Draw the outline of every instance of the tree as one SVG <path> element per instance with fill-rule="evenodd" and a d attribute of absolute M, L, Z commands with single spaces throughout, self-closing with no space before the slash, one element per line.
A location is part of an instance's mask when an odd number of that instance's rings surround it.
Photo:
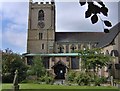
<path fill-rule="evenodd" d="M 12 83 L 13 82 L 14 74 L 16 73 L 14 73 L 17 68 L 18 71 L 18 81 L 20 82 L 26 78 L 26 75 L 27 67 L 24 63 L 22 58 L 21 55 L 14 53 L 10 50 L 6 49 L 8 50 L 2 53 L 2 80 L 3 82 L 7 82 Z"/>
<path fill-rule="evenodd" d="M 110 61 L 110 59 L 111 57 L 107 55 L 103 55 L 105 54 L 101 53 L 101 49 L 97 48 L 93 49 L 89 49 L 77 51 L 81 54 L 80 55 L 82 60 L 82 64 L 83 70 L 84 68 L 86 72 L 90 71 L 90 69 L 93 69 L 95 74 L 93 75 L 97 74 L 98 70 L 99 69 L 104 68 L 102 67 L 107 66 Z"/>
<path fill-rule="evenodd" d="M 105 5 L 101 0 L 79 0 L 80 5 L 82 6 L 86 4 L 87 3 L 88 4 L 88 8 L 86 12 L 85 13 L 85 18 L 90 18 L 91 16 L 91 20 L 92 24 L 93 24 L 97 23 L 99 18 L 100 18 L 101 21 L 105 26 L 110 27 L 112 26 L 111 22 L 107 20 L 103 20 L 99 15 L 102 13 L 104 16 L 108 16 L 108 9 Z M 107 33 L 109 33 L 109 30 L 106 28 L 104 28 L 104 32 Z"/>
<path fill-rule="evenodd" d="M 30 68 L 28 72 L 28 74 L 33 75 L 37 75 L 35 76 L 40 77 L 44 75 L 45 75 L 45 68 L 42 61 L 41 57 L 37 56 L 35 56 L 33 60 L 33 64 Z"/>

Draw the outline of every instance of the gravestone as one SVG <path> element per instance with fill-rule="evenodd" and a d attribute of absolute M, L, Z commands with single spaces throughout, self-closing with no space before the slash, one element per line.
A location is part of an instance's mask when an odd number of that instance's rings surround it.
<path fill-rule="evenodd" d="M 110 77 L 111 86 L 115 85 L 113 83 L 113 76 Z"/>
<path fill-rule="evenodd" d="M 17 71 L 16 69 L 14 78 L 13 83 L 13 91 L 19 91 L 18 78 L 18 69 Z"/>

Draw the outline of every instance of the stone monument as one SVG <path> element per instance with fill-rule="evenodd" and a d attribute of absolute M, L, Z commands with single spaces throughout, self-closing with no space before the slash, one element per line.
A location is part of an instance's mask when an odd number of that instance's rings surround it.
<path fill-rule="evenodd" d="M 14 78 L 13 83 L 13 91 L 19 91 L 18 78 L 18 69 L 17 71 L 16 69 Z"/>

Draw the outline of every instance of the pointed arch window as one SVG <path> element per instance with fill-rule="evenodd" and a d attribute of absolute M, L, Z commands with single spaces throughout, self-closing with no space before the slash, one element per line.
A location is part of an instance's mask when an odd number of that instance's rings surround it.
<path fill-rule="evenodd" d="M 108 55 L 109 55 L 109 51 L 107 49 L 105 54 Z"/>
<path fill-rule="evenodd" d="M 71 52 L 74 52 L 76 48 L 76 47 L 73 43 L 70 48 L 71 48 Z"/>
<path fill-rule="evenodd" d="M 59 45 L 58 49 L 59 49 L 58 53 L 63 53 L 64 46 L 63 45 Z"/>
<path fill-rule="evenodd" d="M 81 48 L 85 49 L 89 49 L 89 45 L 90 44 L 86 43 L 82 45 L 84 46 Z"/>
<path fill-rule="evenodd" d="M 39 10 L 38 15 L 38 21 L 43 21 L 44 19 L 44 11 L 43 10 Z"/>
<path fill-rule="evenodd" d="M 78 44 L 78 50 L 81 50 L 81 44 Z"/>
<path fill-rule="evenodd" d="M 41 49 L 44 49 L 44 44 L 42 44 Z"/>

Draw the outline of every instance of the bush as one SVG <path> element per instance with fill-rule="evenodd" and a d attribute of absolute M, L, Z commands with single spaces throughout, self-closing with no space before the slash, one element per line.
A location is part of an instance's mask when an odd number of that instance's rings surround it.
<path fill-rule="evenodd" d="M 68 71 L 67 79 L 68 81 L 73 82 L 74 82 L 74 81 L 76 74 L 74 71 L 70 71 L 69 73 Z"/>
<path fill-rule="evenodd" d="M 54 82 L 54 78 L 53 78 L 50 76 L 46 75 L 45 78 L 45 83 L 48 84 L 53 84 Z"/>
<path fill-rule="evenodd" d="M 45 82 L 47 84 L 53 84 L 54 82 L 54 78 L 50 76 L 47 74 L 46 75 L 39 78 L 40 83 L 41 82 Z"/>
<path fill-rule="evenodd" d="M 101 83 L 104 83 L 102 84 L 107 83 L 107 78 L 103 76 L 101 78 Z"/>
<path fill-rule="evenodd" d="M 4 73 L 6 74 L 2 74 L 2 83 L 12 83 L 13 82 L 13 78 L 15 78 L 10 74 L 12 73 Z"/>
<path fill-rule="evenodd" d="M 91 79 L 91 78 L 88 74 L 84 73 L 80 73 L 75 79 L 78 85 L 82 85 L 80 86 L 86 85 L 90 85 Z"/>
<path fill-rule="evenodd" d="M 31 79 L 26 79 L 21 82 L 22 83 L 39 83 L 35 80 L 31 80 L 33 79 L 29 80 Z"/>
<path fill-rule="evenodd" d="M 38 77 L 35 75 L 30 75 L 23 81 L 21 82 L 24 83 L 39 83 L 40 85 L 40 83 L 53 84 L 54 82 L 54 78 L 53 77 L 48 75 L 48 73 L 46 73 L 46 75 L 39 77 Z"/>
<path fill-rule="evenodd" d="M 97 76 L 95 76 L 94 81 L 94 85 L 96 86 L 100 86 L 101 82 L 101 78 L 100 78 Z"/>
<path fill-rule="evenodd" d="M 38 78 L 45 75 L 46 71 L 44 66 L 43 63 L 43 59 L 42 61 L 41 57 L 37 56 L 35 56 L 33 60 L 33 62 L 32 67 L 31 65 L 28 71 L 27 70 L 27 75 L 36 75 Z"/>
<path fill-rule="evenodd" d="M 94 85 L 96 86 L 100 86 L 102 84 L 107 83 L 107 78 L 102 76 L 102 77 L 95 76 L 94 81 Z"/>
<path fill-rule="evenodd" d="M 43 77 L 38 78 L 40 82 L 45 82 L 45 76 L 41 76 Z"/>
<path fill-rule="evenodd" d="M 15 75 L 15 71 L 18 70 L 18 82 L 20 82 L 24 80 L 25 79 L 27 75 L 26 74 L 27 69 L 28 69 L 26 65 L 24 63 L 23 58 L 22 60 L 21 55 L 14 53 L 9 53 L 5 52 L 7 53 L 2 53 L 2 82 L 5 83 L 13 83 L 13 80 Z"/>

